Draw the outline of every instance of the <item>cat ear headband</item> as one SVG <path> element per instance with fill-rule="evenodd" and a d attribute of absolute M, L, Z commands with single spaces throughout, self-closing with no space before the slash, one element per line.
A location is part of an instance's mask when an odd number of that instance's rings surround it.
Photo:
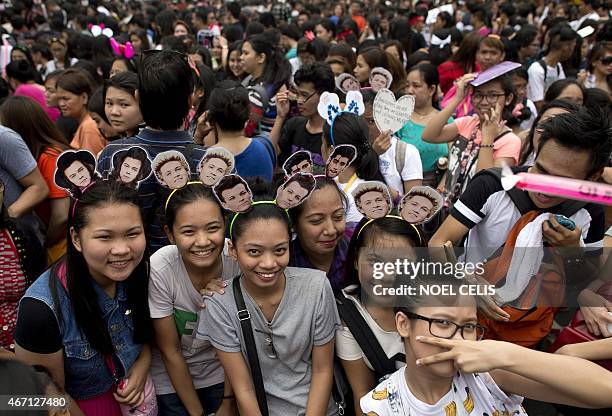
<path fill-rule="evenodd" d="M 317 109 L 319 114 L 330 126 L 330 134 L 331 144 L 334 145 L 333 130 L 333 124 L 337 117 L 342 113 L 351 113 L 357 116 L 361 116 L 365 111 L 362 94 L 358 91 L 349 91 L 346 95 L 346 104 L 343 109 L 341 106 L 338 95 L 334 93 L 325 92 L 321 95 Z"/>
<path fill-rule="evenodd" d="M 108 38 L 112 38 L 114 36 L 114 32 L 109 28 L 105 28 L 105 24 L 101 23 L 99 25 L 95 25 L 91 24 L 88 25 L 88 28 L 94 37 L 96 37 L 100 35 L 104 35 L 108 37 Z"/>
<path fill-rule="evenodd" d="M 117 40 L 111 37 L 110 40 L 110 44 L 113 51 L 117 56 L 124 57 L 129 60 L 135 56 L 135 51 L 131 42 L 129 41 L 124 44 L 119 43 Z"/>

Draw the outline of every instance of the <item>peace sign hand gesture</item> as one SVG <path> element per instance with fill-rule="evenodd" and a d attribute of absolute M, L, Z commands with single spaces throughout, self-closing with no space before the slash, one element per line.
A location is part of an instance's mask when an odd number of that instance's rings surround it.
<path fill-rule="evenodd" d="M 511 354 L 516 345 L 504 342 L 490 340 L 476 341 L 457 339 L 445 339 L 436 337 L 424 336 L 417 336 L 416 340 L 420 342 L 441 348 L 447 349 L 447 351 L 419 359 L 416 361 L 417 366 L 429 365 L 445 361 L 453 361 L 456 369 L 465 373 L 480 373 L 511 366 Z"/>

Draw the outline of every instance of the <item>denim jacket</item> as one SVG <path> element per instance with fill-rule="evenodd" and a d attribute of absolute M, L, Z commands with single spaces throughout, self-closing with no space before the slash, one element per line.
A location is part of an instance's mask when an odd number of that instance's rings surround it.
<path fill-rule="evenodd" d="M 50 278 L 57 278 L 55 275 L 51 276 L 50 270 L 45 271 L 28 289 L 24 296 L 44 302 L 53 312 L 58 321 L 63 344 L 64 366 L 66 390 L 75 400 L 90 399 L 105 393 L 112 387 L 113 379 L 104 355 L 92 348 L 84 334 L 78 327 L 67 292 L 58 279 L 57 284 L 57 294 L 61 311 L 61 319 L 58 314 L 51 293 L 49 282 Z M 133 343 L 133 325 L 127 301 L 127 294 L 123 283 L 117 283 L 117 290 L 115 299 L 111 299 L 96 282 L 92 281 L 93 285 L 98 296 L 98 302 L 115 350 L 113 360 L 119 377 L 125 376 L 141 352 L 142 345 Z"/>

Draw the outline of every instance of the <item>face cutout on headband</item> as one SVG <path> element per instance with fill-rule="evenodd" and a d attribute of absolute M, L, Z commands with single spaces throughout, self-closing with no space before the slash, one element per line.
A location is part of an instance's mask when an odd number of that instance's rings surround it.
<path fill-rule="evenodd" d="M 335 80 L 336 88 L 340 91 L 346 94 L 350 91 L 360 91 L 360 84 L 358 80 L 352 75 L 347 73 L 343 73 L 337 76 Z"/>
<path fill-rule="evenodd" d="M 173 150 L 160 153 L 156 156 L 152 163 L 152 168 L 156 178 L 160 185 L 172 190 L 184 187 L 190 179 L 191 174 L 189 165 L 185 157 L 182 153 Z"/>
<path fill-rule="evenodd" d="M 96 158 L 92 153 L 86 150 L 67 150 L 58 156 L 56 164 L 56 168 L 54 176 L 54 180 L 57 186 L 66 190 L 74 197 L 80 195 L 84 190 L 95 182 L 100 177 L 96 170 Z"/>
<path fill-rule="evenodd" d="M 334 147 L 332 152 L 330 155 L 326 164 L 326 176 L 332 179 L 340 175 L 344 169 L 352 164 L 358 154 L 355 146 L 346 144 Z"/>
<path fill-rule="evenodd" d="M 223 177 L 221 179 L 213 188 L 214 193 L 224 209 L 237 213 L 247 212 L 253 203 L 253 195 L 246 181 L 238 175 L 231 174 Z"/>
<path fill-rule="evenodd" d="M 406 221 L 412 224 L 421 224 L 430 221 L 437 213 L 441 209 L 443 202 L 443 198 L 441 194 L 431 187 L 427 186 L 415 186 L 400 200 L 399 208 L 400 216 Z"/>
<path fill-rule="evenodd" d="M 390 213 L 392 206 L 390 194 L 387 187 L 384 183 L 377 181 L 368 181 L 360 184 L 351 192 L 354 199 L 357 210 L 369 219 L 375 219 L 384 217 Z"/>
<path fill-rule="evenodd" d="M 299 173 L 304 173 L 313 174 L 313 163 L 312 154 L 308 151 L 304 150 L 300 150 L 292 154 L 285 162 L 282 167 L 284 172 L 286 176 L 290 176 Z"/>
<path fill-rule="evenodd" d="M 316 184 L 314 176 L 312 174 L 304 173 L 296 173 L 290 177 L 277 189 L 276 198 L 276 204 L 281 208 L 286 209 L 293 208 L 301 204 L 304 200 L 310 196 L 314 189 Z"/>
<path fill-rule="evenodd" d="M 222 177 L 231 173 L 235 165 L 235 160 L 233 154 L 226 149 L 221 147 L 213 147 L 208 149 L 198 165 L 199 179 L 207 186 L 212 187 L 220 181 Z"/>
<path fill-rule="evenodd" d="M 120 150 L 114 153 L 112 157 L 112 163 L 111 172 L 109 176 L 109 180 L 115 180 L 120 182 L 129 187 L 137 189 L 141 181 L 147 179 L 152 173 L 151 162 L 146 151 L 142 148 L 138 146 L 133 146 L 126 149 Z"/>
<path fill-rule="evenodd" d="M 370 71 L 369 80 L 370 85 L 373 91 L 377 92 L 385 88 L 389 89 L 393 81 L 393 76 L 389 71 L 384 68 L 380 67 L 375 67 Z"/>

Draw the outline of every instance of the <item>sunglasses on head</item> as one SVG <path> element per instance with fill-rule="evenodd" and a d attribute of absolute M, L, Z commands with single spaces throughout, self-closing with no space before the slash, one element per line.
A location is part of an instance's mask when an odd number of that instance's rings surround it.
<path fill-rule="evenodd" d="M 66 46 L 64 41 L 60 38 L 56 37 L 54 37 L 50 39 L 49 44 L 50 45 L 55 42 L 59 43 L 63 46 Z"/>

